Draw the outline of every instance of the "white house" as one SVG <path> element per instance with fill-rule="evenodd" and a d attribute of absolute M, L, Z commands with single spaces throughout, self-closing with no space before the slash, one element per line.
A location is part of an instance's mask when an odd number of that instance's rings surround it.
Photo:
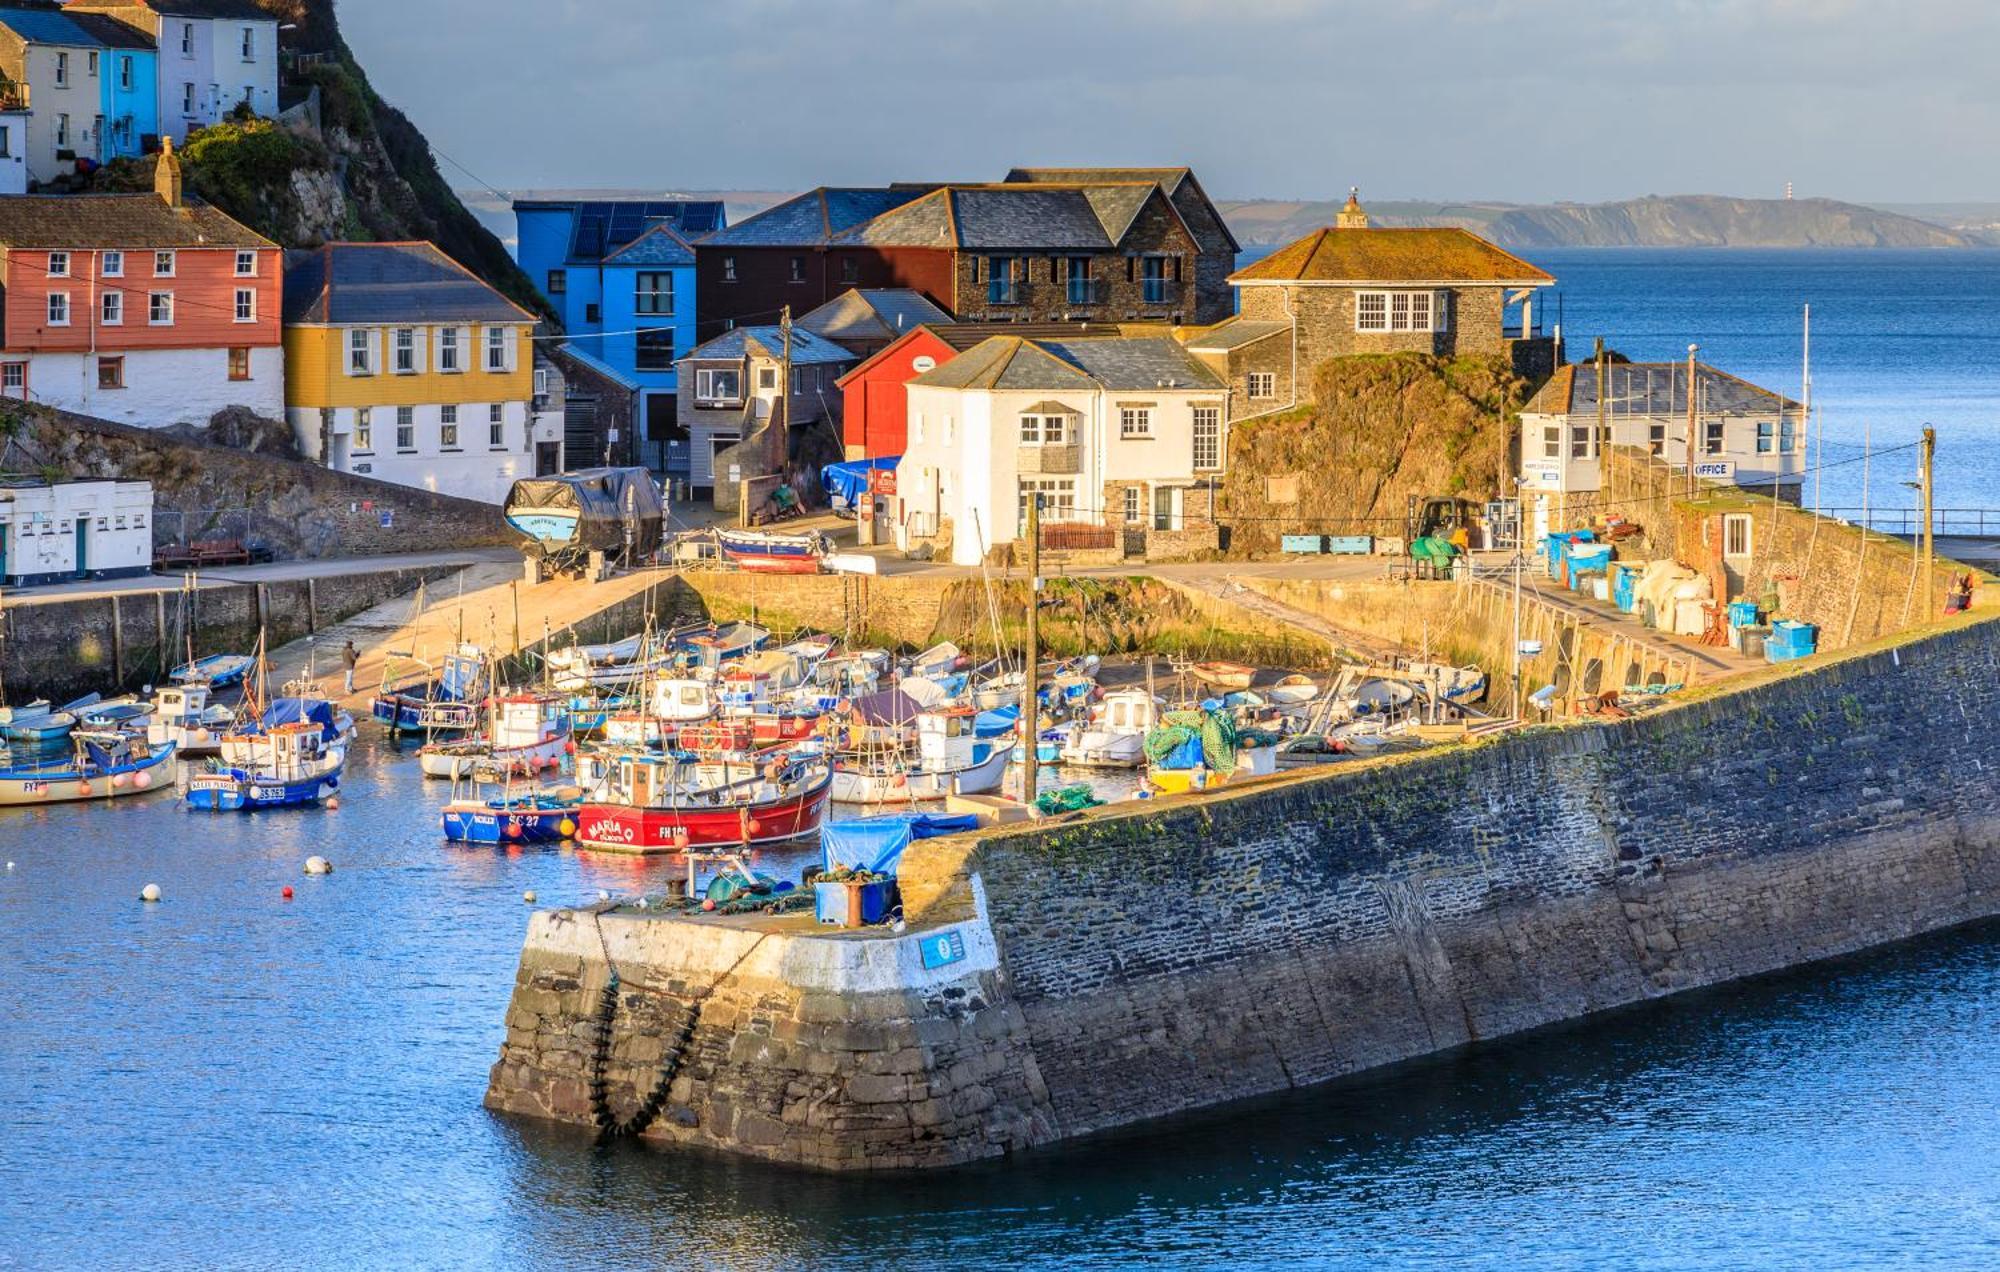
<path fill-rule="evenodd" d="M 8 480 L 0 483 L 0 586 L 25 586 L 88 578 L 105 578 L 147 574 L 152 565 L 152 488 L 149 482 L 97 480 L 67 481 Z"/>
<path fill-rule="evenodd" d="M 1597 364 L 1587 362 L 1561 367 L 1520 413 L 1521 494 L 1537 535 L 1567 527 L 1595 503 L 1601 484 L 1600 417 L 1610 445 L 1639 448 L 1685 471 L 1691 460 L 1697 476 L 1736 485 L 1797 502 L 1806 464 L 1807 423 L 1801 406 L 1786 397 L 1699 362 L 1693 374 L 1695 439 L 1692 455 L 1689 448 L 1689 369 L 1684 363 L 1607 363 L 1605 392 L 1600 396 Z"/>
<path fill-rule="evenodd" d="M 908 383 L 907 442 L 890 513 L 900 546 L 948 537 L 954 563 L 978 564 L 993 547 L 1018 541 L 1024 534 L 1028 499 L 1041 495 L 1045 545 L 1172 557 L 1215 546 L 1214 495 L 1226 455 L 1227 385 L 1170 337 L 1143 337 L 1057 340 L 994 336 Z"/>
<path fill-rule="evenodd" d="M 30 113 L 24 106 L 12 106 L 0 96 L 0 196 L 26 194 L 29 177 L 28 156 L 29 150 L 28 133 Z"/>
<path fill-rule="evenodd" d="M 275 117 L 278 112 L 278 18 L 250 0 L 71 0 L 68 8 L 110 15 L 155 37 L 158 50 L 158 129 L 180 143 L 191 130 L 215 124 L 243 101 L 260 117 Z"/>

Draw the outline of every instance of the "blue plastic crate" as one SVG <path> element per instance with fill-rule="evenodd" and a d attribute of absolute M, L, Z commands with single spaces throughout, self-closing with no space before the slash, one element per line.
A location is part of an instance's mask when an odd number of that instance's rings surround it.
<path fill-rule="evenodd" d="M 1622 612 L 1631 613 L 1636 607 L 1636 592 L 1637 572 L 1629 566 L 1620 566 L 1611 571 L 1613 604 Z"/>
<path fill-rule="evenodd" d="M 1754 602 L 1736 601 L 1728 605 L 1729 623 L 1732 627 L 1750 627 L 1758 624 L 1758 607 Z"/>
<path fill-rule="evenodd" d="M 1283 535 L 1281 539 L 1281 551 L 1285 553 L 1320 554 L 1326 551 L 1326 540 L 1324 536 L 1314 535 Z"/>
<path fill-rule="evenodd" d="M 848 903 L 850 885 L 842 882 L 823 882 L 815 881 L 815 916 L 820 924 L 845 926 L 849 924 Z M 883 880 L 853 886 L 859 898 L 860 909 L 859 924 L 880 923 L 887 915 L 893 880 Z"/>
<path fill-rule="evenodd" d="M 1794 620 L 1778 620 L 1772 624 L 1771 634 L 1767 641 L 1767 648 L 1775 648 L 1792 657 L 1802 657 L 1816 652 L 1816 629 L 1812 625 Z"/>
<path fill-rule="evenodd" d="M 1327 536 L 1325 549 L 1329 554 L 1368 555 L 1373 552 L 1374 544 L 1373 537 L 1368 535 L 1352 535 L 1348 536 Z"/>

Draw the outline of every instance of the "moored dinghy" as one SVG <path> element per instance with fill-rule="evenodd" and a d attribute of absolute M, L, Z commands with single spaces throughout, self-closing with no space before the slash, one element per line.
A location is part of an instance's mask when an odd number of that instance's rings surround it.
<path fill-rule="evenodd" d="M 0 806 L 21 806 L 133 795 L 172 784 L 166 780 L 175 749 L 171 744 L 155 748 L 135 734 L 77 732 L 72 738 L 74 750 L 67 762 L 0 769 Z"/>

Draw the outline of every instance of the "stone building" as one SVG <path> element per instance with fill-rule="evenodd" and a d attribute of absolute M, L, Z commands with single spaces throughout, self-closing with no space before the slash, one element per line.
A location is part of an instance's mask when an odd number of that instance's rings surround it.
<path fill-rule="evenodd" d="M 768 322 L 785 305 L 800 315 L 852 289 L 911 288 L 960 320 L 1215 323 L 1229 315 L 1236 242 L 1188 168 L 1122 169 L 1016 169 L 1001 183 L 913 184 L 874 189 L 816 189 L 701 239 L 695 243 L 700 333 L 708 337 L 737 322 Z"/>
<path fill-rule="evenodd" d="M 827 447 L 826 463 L 840 458 L 838 437 L 841 395 L 835 381 L 858 361 L 847 349 L 794 326 L 790 341 L 791 383 L 789 393 L 780 393 L 781 368 L 786 355 L 784 333 L 778 326 L 747 326 L 734 329 L 691 350 L 679 363 L 679 417 L 690 433 L 692 491 L 696 498 L 712 497 L 718 511 L 736 508 L 739 481 L 773 475 L 785 467 L 801 443 L 800 434 L 823 424 L 827 430 Z M 764 440 L 764 430 L 776 415 L 789 424 L 782 458 L 776 445 Z"/>
<path fill-rule="evenodd" d="M 978 564 L 995 548 L 1023 538 L 1028 500 L 1042 498 L 1043 548 L 1108 556 L 1180 557 L 1217 547 L 1214 496 L 1226 453 L 1226 396 L 1221 378 L 1167 335 L 1053 340 L 995 335 L 907 383 L 908 435 L 889 514 L 900 547 L 932 540 L 958 564 Z"/>
<path fill-rule="evenodd" d="M 1239 291 L 1242 320 L 1296 324 L 1300 375 L 1327 358 L 1350 354 L 1420 352 L 1446 356 L 1476 354 L 1508 356 L 1520 373 L 1534 378 L 1551 372 L 1557 360 L 1554 336 L 1543 336 L 1534 312 L 1534 292 L 1555 282 L 1553 276 L 1462 228 L 1374 228 L 1353 194 L 1333 226 L 1319 229 L 1230 276 Z"/>

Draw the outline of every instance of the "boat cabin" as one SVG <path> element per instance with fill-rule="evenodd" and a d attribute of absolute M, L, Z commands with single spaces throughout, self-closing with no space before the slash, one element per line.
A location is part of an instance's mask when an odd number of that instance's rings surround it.
<path fill-rule="evenodd" d="M 686 723 L 708 720 L 715 712 L 716 704 L 710 685 L 700 680 L 677 678 L 658 681 L 653 685 L 649 706 L 650 715 L 659 720 Z"/>
<path fill-rule="evenodd" d="M 920 766 L 927 772 L 947 772 L 971 767 L 975 763 L 976 711 L 970 706 L 920 712 L 916 718 Z"/>
<path fill-rule="evenodd" d="M 1108 731 L 1122 733 L 1145 733 L 1157 723 L 1158 705 L 1154 695 L 1141 688 L 1115 690 L 1107 694 L 1100 705 L 1097 727 Z"/>

